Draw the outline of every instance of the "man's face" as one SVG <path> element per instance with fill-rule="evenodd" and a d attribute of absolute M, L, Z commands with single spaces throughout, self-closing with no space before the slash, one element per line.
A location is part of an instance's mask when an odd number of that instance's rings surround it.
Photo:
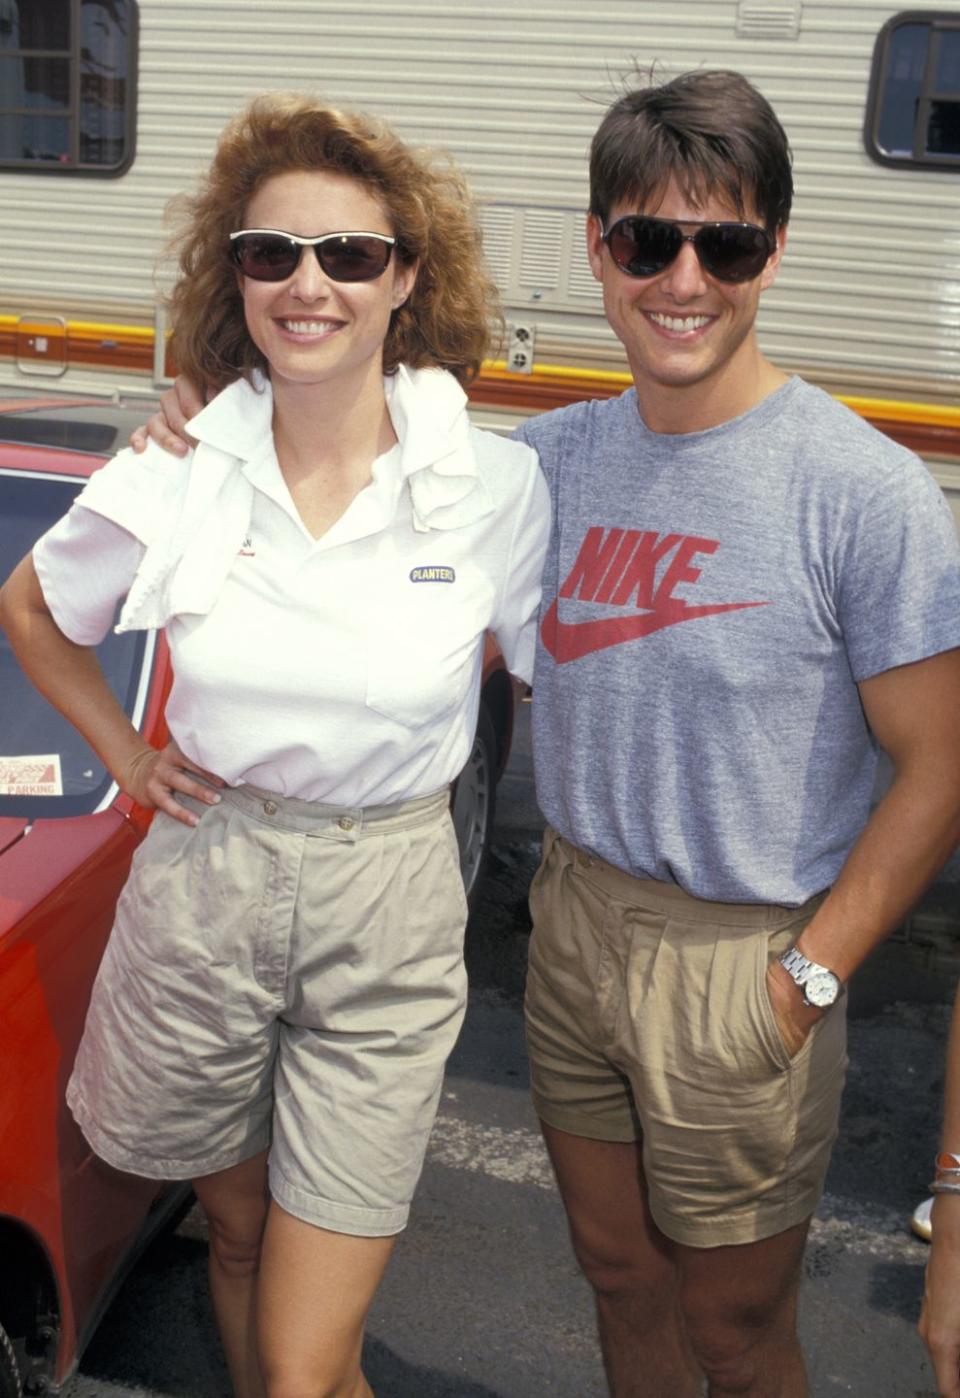
<path fill-rule="evenodd" d="M 725 283 L 703 270 L 692 242 L 685 242 L 677 258 L 658 275 L 636 278 L 618 269 L 602 239 L 603 229 L 595 216 L 589 217 L 587 232 L 588 253 L 594 276 L 602 283 L 606 318 L 625 347 L 645 419 L 652 428 L 665 431 L 698 430 L 736 417 L 757 401 L 752 385 L 764 364 L 756 344 L 754 326 L 760 295 L 774 282 L 785 242 L 785 229 L 778 234 L 777 247 L 756 279 L 740 284 Z M 701 207 L 690 203 L 672 179 L 661 195 L 647 207 L 639 208 L 625 200 L 610 212 L 608 227 L 627 214 L 643 214 L 693 225 L 705 221 L 761 222 L 750 207 L 741 214 L 721 196 L 711 195 Z M 671 425 L 678 418 L 688 426 Z M 682 231 L 696 232 L 692 225 Z"/>

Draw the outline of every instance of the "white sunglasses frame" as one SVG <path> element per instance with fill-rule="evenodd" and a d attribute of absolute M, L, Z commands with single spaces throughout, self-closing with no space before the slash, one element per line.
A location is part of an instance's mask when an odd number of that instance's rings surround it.
<path fill-rule="evenodd" d="M 398 245 L 396 237 L 366 230 L 344 230 L 311 237 L 305 237 L 274 228 L 245 228 L 229 234 L 231 244 L 241 237 L 251 235 L 278 237 L 301 248 L 316 247 L 332 240 L 359 237 L 372 238 L 384 244 L 392 250 Z M 250 280 L 283 281 L 294 275 L 300 264 L 300 257 L 287 278 L 252 278 Z M 372 277 L 357 279 L 361 281 L 374 281 L 385 273 L 390 261 L 389 255 L 383 268 Z M 318 262 L 325 275 L 330 276 L 318 258 Z M 242 275 L 249 275 L 239 268 Z M 335 282 L 340 279 L 332 278 Z"/>

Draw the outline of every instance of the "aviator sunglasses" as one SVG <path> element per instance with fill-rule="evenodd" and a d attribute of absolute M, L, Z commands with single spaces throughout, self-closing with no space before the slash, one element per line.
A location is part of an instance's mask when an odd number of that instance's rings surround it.
<path fill-rule="evenodd" d="M 304 248 L 311 247 L 325 275 L 335 282 L 366 282 L 380 277 L 387 268 L 396 238 L 382 234 L 367 232 L 335 232 L 309 238 L 278 230 L 266 229 L 248 229 L 230 233 L 230 256 L 244 276 L 258 281 L 279 282 L 291 277 L 299 264 Z"/>
<path fill-rule="evenodd" d="M 678 256 L 685 242 L 692 242 L 702 268 L 717 280 L 729 283 L 740 283 L 752 280 L 760 274 L 776 246 L 775 238 L 766 229 L 744 222 L 714 222 L 678 221 L 638 215 L 628 215 L 617 220 L 602 236 L 617 267 L 628 275 L 640 278 L 652 277 L 667 268 Z M 696 233 L 684 232 L 682 228 L 696 226 Z"/>

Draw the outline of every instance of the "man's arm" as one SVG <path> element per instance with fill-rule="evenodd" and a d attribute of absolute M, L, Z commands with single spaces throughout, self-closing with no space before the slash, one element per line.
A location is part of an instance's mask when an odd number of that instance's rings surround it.
<path fill-rule="evenodd" d="M 960 648 L 888 671 L 860 683 L 859 690 L 866 718 L 880 746 L 889 754 L 895 771 L 891 786 L 871 815 L 831 891 L 798 940 L 799 950 L 810 959 L 832 969 L 843 982 L 905 916 L 960 842 Z M 768 969 L 769 995 L 788 1049 L 795 1052 L 821 1012 L 803 1005 L 801 991 L 777 962 Z"/>
<path fill-rule="evenodd" d="M 180 456 L 185 456 L 191 445 L 197 445 L 186 431 L 186 423 L 206 406 L 203 391 L 182 375 L 177 375 L 173 387 L 161 394 L 159 410 L 150 417 L 145 425 L 135 430 L 130 436 L 130 446 L 138 453 L 145 450 L 148 438 L 152 438 L 162 447 Z"/>
<path fill-rule="evenodd" d="M 935 1197 L 933 1212 L 933 1242 L 926 1272 L 924 1300 L 918 1329 L 931 1355 L 939 1394 L 944 1398 L 960 1398 L 960 1194 L 942 1193 Z M 947 1052 L 944 1122 L 942 1150 L 960 1156 L 960 991 L 955 1001 Z"/>

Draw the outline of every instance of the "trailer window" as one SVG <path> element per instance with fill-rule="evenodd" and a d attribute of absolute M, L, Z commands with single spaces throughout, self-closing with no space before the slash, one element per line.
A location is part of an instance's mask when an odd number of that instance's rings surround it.
<path fill-rule="evenodd" d="M 879 163 L 900 166 L 920 165 L 960 171 L 960 14 L 919 10 L 900 13 L 884 24 L 875 47 L 865 126 L 865 142 L 868 153 Z"/>
<path fill-rule="evenodd" d="M 137 11 L 135 0 L 0 0 L 0 168 L 39 172 L 113 176 L 128 168 L 133 158 L 135 124 Z"/>

